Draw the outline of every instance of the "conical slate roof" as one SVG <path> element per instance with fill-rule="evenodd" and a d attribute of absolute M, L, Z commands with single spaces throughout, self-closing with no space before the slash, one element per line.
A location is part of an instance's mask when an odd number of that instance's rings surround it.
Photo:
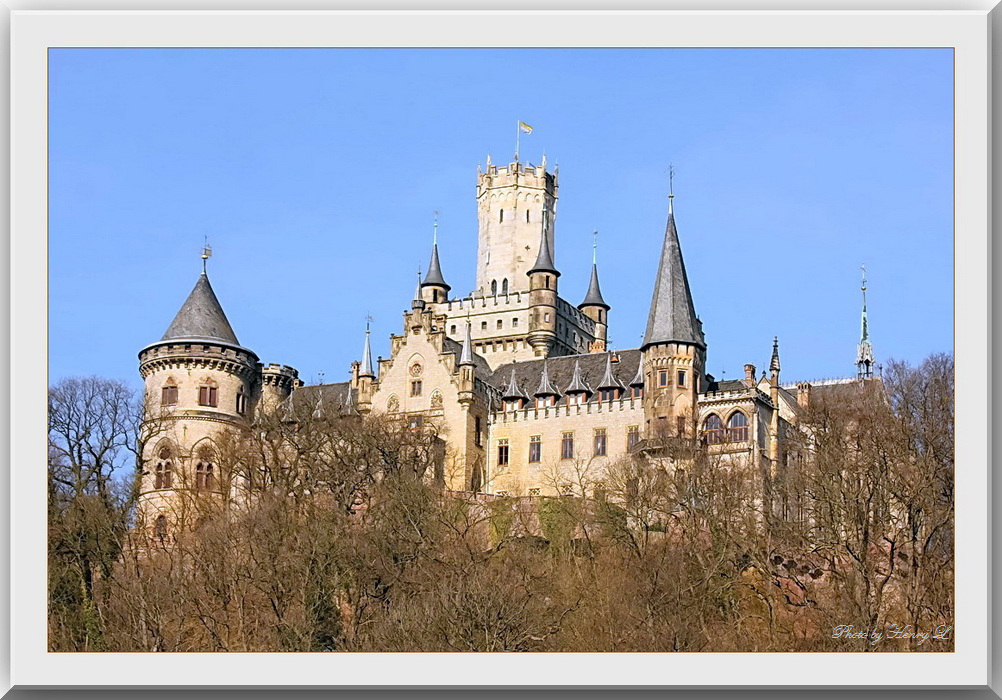
<path fill-rule="evenodd" d="M 571 381 L 565 391 L 566 394 L 581 393 L 592 393 L 592 391 L 588 385 L 582 379 L 579 361 L 576 358 Z"/>
<path fill-rule="evenodd" d="M 517 385 L 515 377 L 515 369 L 513 365 L 509 384 L 502 397 L 504 399 L 518 399 L 527 398 L 525 392 Z"/>
<path fill-rule="evenodd" d="M 643 342 L 644 348 L 652 344 L 674 342 L 690 343 L 706 347 L 700 323 L 696 316 L 675 223 L 671 200 L 662 252 L 652 298 L 648 322 Z"/>
<path fill-rule="evenodd" d="M 588 306 L 599 306 L 609 310 L 610 308 L 604 300 L 600 289 L 597 270 L 597 264 L 593 263 L 590 282 L 584 301 L 578 306 L 581 308 Z"/>
<path fill-rule="evenodd" d="M 368 328 L 367 328 L 364 342 L 363 353 L 359 374 L 360 377 L 375 377 L 373 366 L 370 341 L 370 333 Z"/>
<path fill-rule="evenodd" d="M 549 377 L 547 364 L 544 358 L 542 372 L 540 378 L 539 385 L 533 395 L 537 397 L 556 396 L 560 396 L 560 394 L 554 387 Z"/>
<path fill-rule="evenodd" d="M 470 365 L 475 365 L 473 355 L 471 333 L 471 324 L 468 319 L 466 326 L 466 330 L 459 362 L 459 366 Z"/>
<path fill-rule="evenodd" d="M 207 275 L 203 272 L 193 289 L 163 336 L 161 341 L 188 339 L 221 341 L 233 345 L 240 345 L 208 280 Z"/>
<path fill-rule="evenodd" d="M 611 363 L 612 353 L 608 353 L 606 363 L 605 372 L 600 382 L 597 387 L 599 389 L 610 389 L 617 388 L 621 389 L 625 388 L 621 382 L 614 376 Z"/>
<path fill-rule="evenodd" d="M 536 260 L 533 266 L 527 273 L 530 274 L 537 272 L 550 272 L 558 276 L 560 274 L 556 269 L 550 253 L 549 247 L 546 235 L 545 224 L 546 219 L 544 210 L 543 224 L 541 227 L 540 245 Z"/>
<path fill-rule="evenodd" d="M 433 249 L 431 259 L 427 273 L 421 286 L 438 286 L 443 287 L 447 292 L 452 288 L 445 281 L 441 269 L 438 250 L 437 243 L 433 243 Z"/>

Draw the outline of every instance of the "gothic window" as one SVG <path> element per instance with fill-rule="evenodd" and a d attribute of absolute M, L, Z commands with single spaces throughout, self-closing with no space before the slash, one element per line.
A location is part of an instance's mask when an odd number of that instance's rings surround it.
<path fill-rule="evenodd" d="M 529 455 L 528 462 L 541 462 L 541 436 L 531 436 L 529 446 Z"/>
<path fill-rule="evenodd" d="M 742 442 L 748 440 L 748 420 L 744 413 L 737 411 L 728 419 L 727 442 Z"/>
<path fill-rule="evenodd" d="M 607 452 L 607 440 L 606 429 L 602 428 L 597 428 L 594 433 L 594 456 L 606 456 Z"/>
<path fill-rule="evenodd" d="M 498 459 L 497 464 L 500 466 L 506 466 L 509 462 L 509 443 L 508 439 L 498 439 Z"/>
<path fill-rule="evenodd" d="M 561 459 L 573 459 L 574 455 L 574 437 L 573 432 L 566 432 L 562 434 L 561 449 Z"/>
<path fill-rule="evenodd" d="M 154 488 L 158 489 L 167 488 L 171 488 L 172 482 L 173 463 L 172 462 L 173 457 L 171 449 L 166 446 L 160 448 L 157 461 L 155 467 Z"/>
<path fill-rule="evenodd" d="M 195 488 L 200 491 L 205 490 L 213 490 L 215 485 L 215 475 L 213 454 L 209 448 L 202 448 L 198 454 L 198 461 L 196 465 L 196 473 Z"/>
<path fill-rule="evenodd" d="M 161 514 L 155 519 L 154 532 L 155 537 L 161 540 L 165 539 L 167 536 L 167 520 L 165 516 Z"/>
<path fill-rule="evenodd" d="M 506 278 L 502 280 L 502 294 L 507 294 L 508 292 L 508 281 Z"/>
<path fill-rule="evenodd" d="M 497 282 L 496 280 L 492 280 L 491 285 L 491 292 L 492 296 L 496 296 L 497 294 Z"/>
<path fill-rule="evenodd" d="M 162 389 L 162 396 L 161 405 L 173 405 L 177 404 L 178 398 L 178 388 L 173 378 L 168 378 Z"/>
<path fill-rule="evenodd" d="M 640 439 L 639 426 L 629 426 L 627 433 L 627 447 L 630 452 L 638 445 Z"/>
<path fill-rule="evenodd" d="M 218 405 L 218 388 L 209 384 L 205 384 L 199 387 L 199 405 L 203 406 L 214 407 Z"/>
<path fill-rule="evenodd" d="M 703 423 L 703 433 L 707 443 L 711 445 L 724 443 L 725 439 L 723 421 L 715 414 L 710 414 Z"/>

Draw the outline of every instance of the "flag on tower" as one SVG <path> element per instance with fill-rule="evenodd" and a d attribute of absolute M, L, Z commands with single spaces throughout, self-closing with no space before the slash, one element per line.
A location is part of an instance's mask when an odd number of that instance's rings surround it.
<path fill-rule="evenodd" d="M 519 127 L 520 131 L 524 133 L 531 134 L 533 130 L 531 126 L 519 120 Z"/>

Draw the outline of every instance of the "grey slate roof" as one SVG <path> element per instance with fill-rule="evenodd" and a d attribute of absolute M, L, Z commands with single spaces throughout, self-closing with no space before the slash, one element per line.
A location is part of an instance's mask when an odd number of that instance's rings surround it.
<path fill-rule="evenodd" d="M 466 329 L 460 357 L 459 360 L 459 365 L 474 365 L 471 334 L 471 324 L 469 320 L 467 320 Z"/>
<path fill-rule="evenodd" d="M 675 223 L 672 206 L 669 202 L 669 213 L 661 256 L 652 298 L 648 322 L 643 342 L 643 347 L 656 343 L 677 342 L 693 343 L 705 347 L 704 336 L 695 312 Z"/>
<path fill-rule="evenodd" d="M 279 410 L 283 420 L 304 420 L 310 417 L 318 417 L 322 414 L 331 411 L 342 413 L 354 412 L 357 398 L 348 381 L 339 383 L 311 385 L 296 388 L 281 406 Z"/>
<path fill-rule="evenodd" d="M 597 389 L 610 389 L 614 388 L 625 389 L 624 385 L 615 375 L 612 371 L 612 365 L 611 363 L 612 353 L 610 352 L 606 354 L 606 368 L 602 378 L 597 385 Z"/>
<path fill-rule="evenodd" d="M 530 274 L 537 272 L 550 272 L 558 276 L 560 274 L 556 269 L 550 253 L 547 238 L 545 234 L 545 228 L 541 228 L 541 239 L 539 249 L 536 260 L 532 268 L 527 272 Z"/>
<path fill-rule="evenodd" d="M 597 270 L 597 264 L 593 263 L 589 286 L 585 298 L 581 304 L 579 304 L 579 309 L 588 306 L 601 306 L 607 310 L 611 309 L 604 300 L 600 289 Z"/>
<path fill-rule="evenodd" d="M 431 259 L 427 273 L 421 286 L 438 286 L 443 287 L 447 292 L 452 288 L 445 281 L 441 269 L 438 250 L 437 243 L 433 243 L 433 247 Z"/>
<path fill-rule="evenodd" d="M 507 399 L 528 398 L 526 392 L 520 388 L 516 380 L 516 375 L 514 367 L 511 368 L 509 383 L 502 395 L 502 399 Z"/>
<path fill-rule="evenodd" d="M 208 280 L 207 275 L 203 272 L 186 300 L 163 336 L 162 341 L 187 339 L 198 340 L 215 340 L 238 346 L 239 343 Z"/>
<path fill-rule="evenodd" d="M 572 382 L 575 365 L 579 367 L 580 380 L 589 386 L 594 386 L 601 382 L 609 356 L 608 353 L 592 353 L 579 355 L 553 357 L 516 362 L 499 367 L 489 378 L 489 382 L 500 392 L 504 392 L 508 387 L 513 370 L 516 384 L 527 395 L 535 395 L 543 375 L 544 363 L 549 381 L 561 394 Z M 613 377 L 622 382 L 636 375 L 642 353 L 636 349 L 616 351 L 620 361 L 612 364 Z"/>
<path fill-rule="evenodd" d="M 750 388 L 744 383 L 744 380 L 717 380 L 708 385 L 706 392 L 723 392 L 746 391 Z"/>

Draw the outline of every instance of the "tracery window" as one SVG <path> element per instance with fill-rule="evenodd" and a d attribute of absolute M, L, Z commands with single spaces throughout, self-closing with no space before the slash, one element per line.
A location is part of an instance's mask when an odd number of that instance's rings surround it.
<path fill-rule="evenodd" d="M 171 488 L 172 484 L 173 463 L 172 461 L 173 457 L 171 449 L 166 446 L 160 448 L 157 461 L 155 465 L 154 488 L 158 489 Z"/>
<path fill-rule="evenodd" d="M 213 490 L 215 486 L 215 471 L 214 458 L 211 449 L 204 447 L 199 450 L 195 477 L 195 487 L 197 491 L 209 490 Z"/>
<path fill-rule="evenodd" d="M 747 441 L 749 430 L 749 423 L 745 414 L 737 410 L 728 420 L 727 439 L 728 442 L 740 442 Z"/>
<path fill-rule="evenodd" d="M 723 423 L 719 416 L 715 414 L 710 414 L 703 423 L 703 433 L 706 439 L 707 444 L 713 445 L 725 442 L 726 438 Z"/>

